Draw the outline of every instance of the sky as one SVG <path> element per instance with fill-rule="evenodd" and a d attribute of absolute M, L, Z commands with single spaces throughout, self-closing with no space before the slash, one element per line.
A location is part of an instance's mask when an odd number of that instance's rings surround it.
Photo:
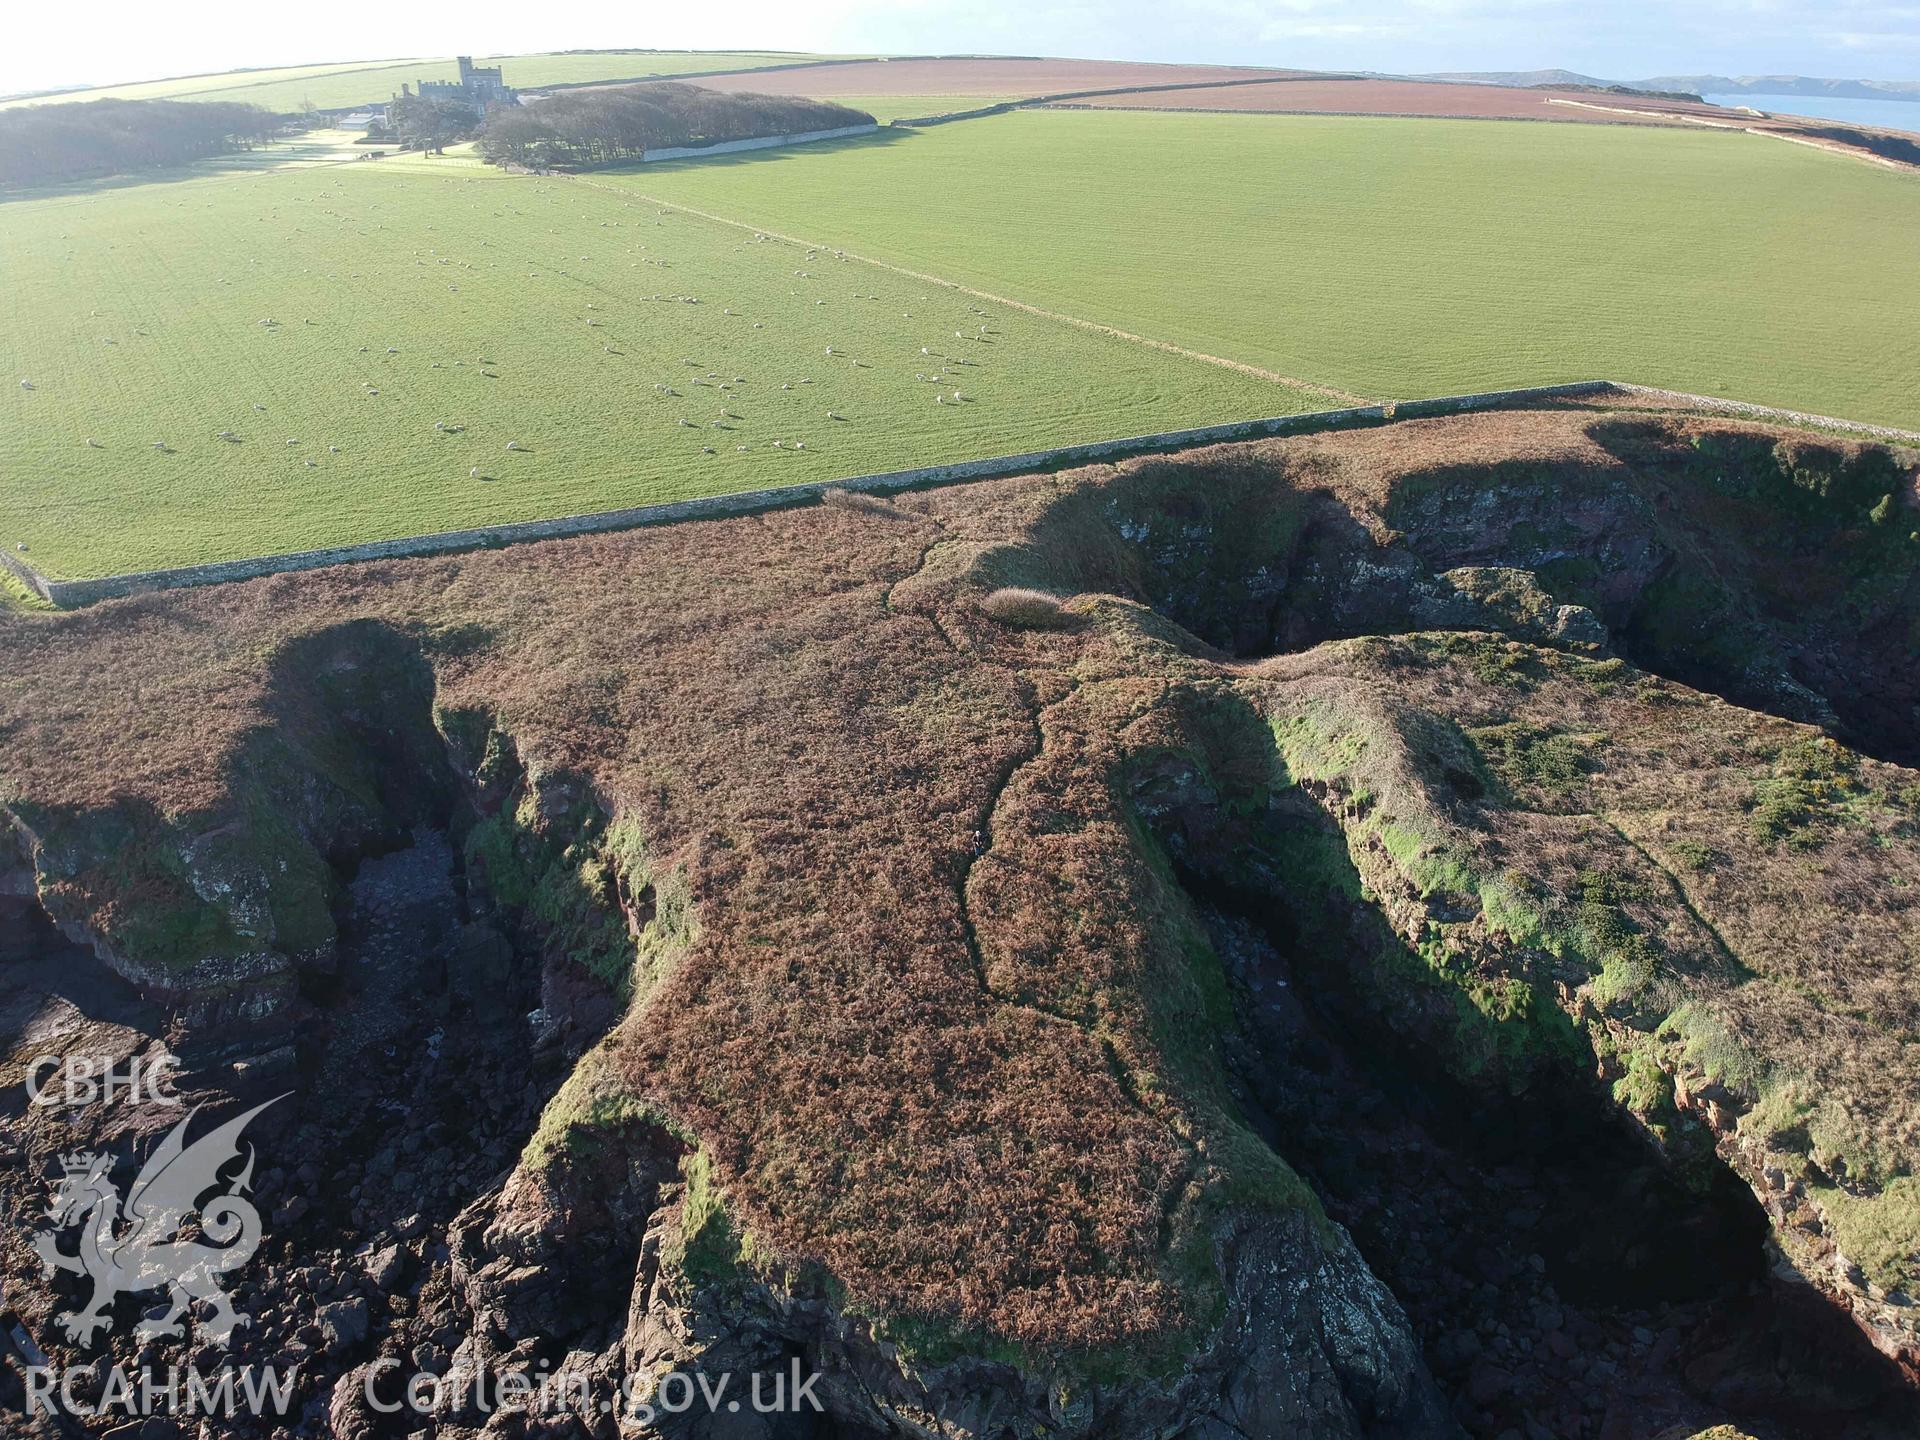
<path fill-rule="evenodd" d="M 629 0 L 573 0 L 554 8 L 493 0 L 415 0 L 389 7 L 262 5 L 255 0 L 95 0 L 79 8 L 10 0 L 0 26 L 0 93 L 77 84 L 103 84 L 235 68 L 357 59 L 590 48 L 788 49 L 843 52 L 1024 54 L 1413 72 L 1563 67 L 1618 81 L 1687 73 L 1788 73 L 1852 78 L 1920 79 L 1920 0 L 1065 0 L 729 0 L 725 5 L 632 5 Z"/>

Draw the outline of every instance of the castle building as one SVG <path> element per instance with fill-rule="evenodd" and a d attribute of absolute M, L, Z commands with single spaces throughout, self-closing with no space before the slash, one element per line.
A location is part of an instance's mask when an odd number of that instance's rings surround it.
<path fill-rule="evenodd" d="M 418 83 L 419 98 L 433 100 L 449 100 L 466 104 L 483 113 L 493 106 L 518 103 L 518 91 L 504 84 L 500 67 L 476 67 L 471 56 L 458 56 L 457 60 L 459 77 L 457 81 L 424 80 Z M 403 82 L 401 95 L 413 94 L 408 84 Z"/>

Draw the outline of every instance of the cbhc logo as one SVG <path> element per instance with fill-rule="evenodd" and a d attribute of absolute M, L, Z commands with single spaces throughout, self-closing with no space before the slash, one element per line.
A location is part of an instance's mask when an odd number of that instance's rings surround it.
<path fill-rule="evenodd" d="M 95 1103 L 147 1103 L 176 1106 L 182 1103 L 178 1095 L 169 1092 L 166 1081 L 179 1060 L 169 1052 L 150 1057 L 133 1056 L 122 1064 L 87 1056 L 38 1055 L 29 1066 L 25 1085 L 32 1104 L 42 1107 L 87 1105 Z"/>

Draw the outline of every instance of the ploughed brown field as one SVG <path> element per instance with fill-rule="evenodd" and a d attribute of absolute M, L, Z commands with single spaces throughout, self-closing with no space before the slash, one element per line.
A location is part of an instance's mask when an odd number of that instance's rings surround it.
<path fill-rule="evenodd" d="M 1094 107 L 1160 109 L 1546 120 L 1595 123 L 1684 123 L 1667 118 L 1680 113 L 1731 120 L 1741 118 L 1717 106 L 1574 91 L 1534 90 L 1498 86 L 1355 77 L 1303 75 L 1263 83 L 1115 94 L 1074 102 Z M 1626 108 L 1639 111 L 1635 116 L 1618 113 Z"/>
<path fill-rule="evenodd" d="M 720 90 L 774 91 L 806 97 L 916 95 L 1034 96 L 1093 89 L 1192 84 L 1306 74 L 1296 70 L 1034 58 L 983 57 L 860 61 L 783 70 L 774 75 L 745 71 L 700 77 L 699 85 Z"/>
<path fill-rule="evenodd" d="M 1712 104 L 1592 91 L 1558 90 L 1324 74 L 1299 70 L 999 57 L 851 61 L 778 71 L 739 71 L 700 78 L 704 87 L 729 91 L 769 91 L 809 98 L 915 96 L 940 97 L 950 103 L 973 95 L 989 101 L 1100 92 L 1066 102 L 1091 108 L 1288 114 L 1376 115 L 1552 121 L 1586 124 L 1685 126 L 1698 124 L 1754 129 L 1849 154 L 1864 154 L 1907 166 L 1920 162 L 1920 147 L 1894 132 L 1788 117 L 1762 119 Z"/>

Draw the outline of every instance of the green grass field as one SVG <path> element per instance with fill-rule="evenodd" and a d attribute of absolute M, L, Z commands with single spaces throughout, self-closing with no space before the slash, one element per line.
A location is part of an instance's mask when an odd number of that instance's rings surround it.
<path fill-rule="evenodd" d="M 0 506 L 0 543 L 27 542 L 30 563 L 63 578 L 291 550 L 881 471 L 1319 407 L 1320 397 L 912 280 L 652 206 L 597 184 L 512 177 L 468 164 L 414 158 L 153 184 L 0 205 Z"/>
<path fill-rule="evenodd" d="M 0 102 L 0 106 L 109 98 L 138 99 L 162 98 L 239 101 L 292 112 L 307 104 L 323 109 L 382 103 L 405 82 L 456 79 L 458 70 L 452 58 L 367 61 L 226 73 L 115 85 L 33 99 Z M 756 69 L 820 59 L 851 59 L 859 57 L 766 52 L 596 51 L 477 57 L 478 64 L 502 67 L 507 84 L 522 88 L 736 69 Z"/>
<path fill-rule="evenodd" d="M 1920 426 L 1920 178 L 1765 138 L 1692 130 L 1472 121 L 1039 111 L 939 127 L 885 143 L 783 152 L 744 163 L 655 166 L 619 178 L 634 189 L 1197 349 L 1367 395 L 1401 398 L 1584 378 L 1618 378 L 1890 424 Z"/>
<path fill-rule="evenodd" d="M 1604 375 L 1900 425 L 1920 418 L 1920 180 L 1756 137 L 1630 128 L 1374 119 L 1026 112 L 841 144 L 663 165 L 569 181 L 504 176 L 465 154 L 338 164 L 343 136 L 322 134 L 166 184 L 125 181 L 0 204 L 0 536 L 51 576 L 74 577 L 345 543 L 866 473 L 1327 406 L 1327 398 L 653 204 L 651 196 L 947 278 L 1000 296 L 1365 396 L 1398 398 Z M 954 97 L 894 99 L 911 110 L 945 108 Z"/>
<path fill-rule="evenodd" d="M 125 83 L 0 101 L 0 108 L 96 99 L 215 98 L 230 98 L 226 92 L 244 88 L 265 88 L 284 85 L 298 87 L 344 76 L 364 75 L 397 67 L 452 65 L 451 61 L 403 58 L 267 68 Z"/>

